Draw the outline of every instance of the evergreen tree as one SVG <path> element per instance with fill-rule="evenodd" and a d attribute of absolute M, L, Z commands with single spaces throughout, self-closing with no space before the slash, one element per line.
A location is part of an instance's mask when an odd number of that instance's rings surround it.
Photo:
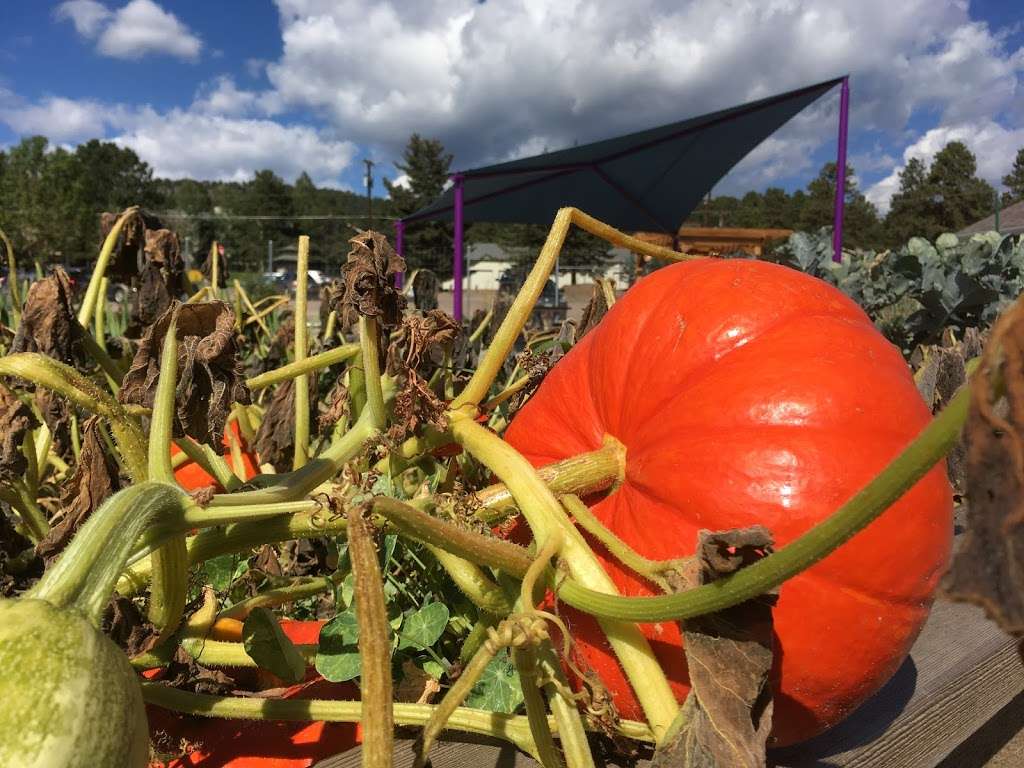
<path fill-rule="evenodd" d="M 885 219 L 885 230 L 888 244 L 894 247 L 904 243 L 914 236 L 923 236 L 932 239 L 942 232 L 936 216 L 934 201 L 934 191 L 930 186 L 928 178 L 929 172 L 926 163 L 918 158 L 911 158 L 899 174 L 899 190 L 893 195 L 888 213 Z"/>
<path fill-rule="evenodd" d="M 928 184 L 932 193 L 935 218 L 942 231 L 956 232 L 993 212 L 995 190 L 991 185 L 976 176 L 976 158 L 962 141 L 954 141 L 949 143 L 936 154 L 928 175 Z"/>
<path fill-rule="evenodd" d="M 881 232 L 877 211 L 858 189 L 854 176 L 854 170 L 849 164 L 846 168 L 844 207 L 843 242 L 846 247 L 871 247 L 877 245 Z M 808 184 L 807 195 L 797 220 L 797 228 L 810 231 L 833 224 L 837 170 L 835 162 L 828 162 L 822 168 L 818 176 Z"/>
<path fill-rule="evenodd" d="M 1003 185 L 1008 188 L 1009 196 L 1012 201 L 1019 201 L 1024 200 L 1024 148 L 1020 148 L 1017 153 L 1011 171 L 1002 180 Z"/>
<path fill-rule="evenodd" d="M 404 217 L 424 207 L 438 198 L 443 192 L 453 157 L 445 152 L 443 145 L 439 140 L 424 138 L 414 133 L 410 138 L 401 161 L 395 163 L 396 168 L 408 178 L 408 186 L 398 186 L 385 178 L 384 185 L 390 197 L 393 214 L 399 217 Z M 414 222 L 405 229 L 404 250 L 410 269 L 430 268 L 442 278 L 451 276 L 452 230 L 450 226 L 432 222 Z"/>

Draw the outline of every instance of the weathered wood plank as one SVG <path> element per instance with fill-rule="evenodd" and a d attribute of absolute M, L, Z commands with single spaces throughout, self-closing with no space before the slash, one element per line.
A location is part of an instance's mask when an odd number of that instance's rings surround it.
<path fill-rule="evenodd" d="M 890 682 L 846 722 L 809 743 L 771 754 L 772 765 L 778 768 L 934 768 L 952 751 L 1024 690 L 1024 670 L 1013 640 L 985 619 L 979 608 L 938 601 L 908 660 Z M 507 744 L 450 733 L 449 740 L 439 743 L 431 753 L 434 768 L 536 768 L 537 764 Z M 318 768 L 357 768 L 361 757 L 358 749 L 318 763 Z M 396 740 L 395 768 L 407 768 L 412 765 L 411 740 Z"/>

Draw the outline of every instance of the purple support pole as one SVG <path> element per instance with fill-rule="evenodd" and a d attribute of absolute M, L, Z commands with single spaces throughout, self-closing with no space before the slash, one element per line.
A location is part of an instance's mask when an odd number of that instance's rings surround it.
<path fill-rule="evenodd" d="M 395 221 L 395 251 L 400 256 L 404 256 L 404 229 L 405 225 L 403 220 L 400 219 Z M 404 273 L 398 272 L 395 276 L 395 287 L 402 290 L 404 283 Z"/>
<path fill-rule="evenodd" d="M 845 180 L 847 149 L 849 98 L 849 80 L 847 76 L 842 81 L 840 99 L 838 144 L 836 170 L 836 187 L 834 211 L 833 250 L 833 261 L 839 263 L 842 259 L 842 242 L 845 194 Z"/>
<path fill-rule="evenodd" d="M 461 323 L 463 318 L 463 292 L 462 288 L 463 268 L 463 176 L 455 173 L 452 177 L 454 185 L 454 216 L 453 269 L 453 315 L 457 323 Z"/>

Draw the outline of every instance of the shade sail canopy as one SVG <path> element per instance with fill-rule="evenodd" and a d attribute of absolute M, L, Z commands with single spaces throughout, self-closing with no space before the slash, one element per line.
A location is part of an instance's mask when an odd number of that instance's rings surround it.
<path fill-rule="evenodd" d="M 812 102 L 844 80 L 838 78 L 732 108 L 643 131 L 580 146 L 461 172 L 465 221 L 529 223 L 549 225 L 558 207 L 574 206 L 619 229 L 674 233 L 710 190 L 734 166 L 754 148 Z M 406 223 L 428 220 L 451 221 L 456 197 L 450 188 L 437 201 L 404 219 Z"/>

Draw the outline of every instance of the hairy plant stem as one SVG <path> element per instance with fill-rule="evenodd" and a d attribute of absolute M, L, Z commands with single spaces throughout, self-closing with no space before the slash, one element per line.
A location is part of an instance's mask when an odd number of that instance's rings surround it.
<path fill-rule="evenodd" d="M 27 352 L 8 355 L 0 358 L 0 375 L 14 376 L 26 379 L 38 385 L 64 396 L 79 407 L 108 419 L 121 457 L 132 479 L 137 482 L 145 480 L 147 476 L 147 456 L 146 439 L 136 419 L 121 405 L 93 381 L 73 368 L 45 355 Z"/>
<path fill-rule="evenodd" d="M 364 734 L 362 760 L 363 768 L 387 768 L 392 764 L 394 719 L 393 715 L 390 630 L 377 551 L 370 526 L 363 516 L 362 507 L 348 510 L 348 541 L 354 579 L 354 598 L 358 607 L 357 617 L 359 628 L 358 646 L 361 662 L 361 684 Z"/>
<path fill-rule="evenodd" d="M 518 336 L 522 332 L 560 253 L 571 223 L 614 245 L 628 248 L 634 252 L 674 261 L 692 258 L 678 252 L 636 239 L 574 208 L 562 208 L 558 212 L 537 260 L 526 279 L 467 386 L 451 405 L 452 410 L 458 410 L 468 405 L 477 406 L 486 396 Z"/>
<path fill-rule="evenodd" d="M 219 291 L 219 244 L 215 239 L 211 245 L 210 255 L 211 269 L 209 292 L 211 299 L 215 300 L 219 300 L 220 296 Z"/>
<path fill-rule="evenodd" d="M 560 600 L 597 617 L 640 622 L 656 622 L 685 619 L 723 610 L 774 589 L 827 556 L 882 514 L 944 457 L 957 442 L 969 409 L 969 387 L 964 385 L 912 443 L 889 463 L 880 473 L 828 518 L 774 553 L 730 576 L 691 590 L 671 595 L 627 598 L 600 594 L 579 584 L 565 583 L 559 591 Z"/>
<path fill-rule="evenodd" d="M 184 534 L 179 534 L 170 538 L 151 554 L 152 578 L 148 618 L 158 630 L 161 641 L 166 640 L 177 628 L 183 618 L 188 586 L 188 560 Z M 171 319 L 161 350 L 160 373 L 157 383 L 150 426 L 148 453 L 148 475 L 151 480 L 175 485 L 170 453 L 175 407 L 175 390 L 177 379 L 177 341 L 176 314 Z"/>
<path fill-rule="evenodd" d="M 10 240 L 4 231 L 0 228 L 0 239 L 3 243 L 5 248 L 7 264 L 8 284 L 8 288 L 12 302 L 11 309 L 11 314 L 14 327 L 17 327 L 20 323 L 21 311 L 22 306 L 18 282 L 17 265 L 13 247 Z"/>
<path fill-rule="evenodd" d="M 374 427 L 379 430 L 383 430 L 386 425 L 386 412 L 381 384 L 379 337 L 380 333 L 379 324 L 375 318 L 361 315 L 359 319 L 359 329 L 361 352 L 364 370 L 367 406 L 370 410 Z"/>
<path fill-rule="evenodd" d="M 668 584 L 662 573 L 682 563 L 683 558 L 664 561 L 651 560 L 642 556 L 601 523 L 575 494 L 566 494 L 559 497 L 562 503 L 578 525 L 595 538 L 624 566 L 660 587 L 664 591 L 668 591 Z"/>
<path fill-rule="evenodd" d="M 251 597 L 236 603 L 219 614 L 218 618 L 229 618 L 243 620 L 256 608 L 261 607 L 270 608 L 300 600 L 330 591 L 340 583 L 342 574 L 336 572 L 329 577 L 297 577 L 288 584 L 262 591 Z"/>
<path fill-rule="evenodd" d="M 315 371 L 347 361 L 357 356 L 360 350 L 359 344 L 352 343 L 343 345 L 293 362 L 251 378 L 245 382 L 252 392 L 261 389 L 295 378 L 301 374 Z"/>
<path fill-rule="evenodd" d="M 449 411 L 450 429 L 458 442 L 507 484 L 529 524 L 536 541 L 546 541 L 559 527 L 564 537 L 561 554 L 573 578 L 581 584 L 598 592 L 617 595 L 615 586 L 577 529 L 570 523 L 560 504 L 528 461 L 510 445 L 462 412 Z M 676 716 L 678 705 L 661 668 L 646 638 L 634 624 L 599 619 L 599 623 L 608 638 L 658 740 Z"/>
<path fill-rule="evenodd" d="M 303 234 L 298 241 L 297 268 L 294 315 L 294 361 L 301 364 L 308 357 L 307 310 L 308 265 L 310 238 Z M 304 372 L 296 376 L 294 383 L 294 444 L 293 469 L 297 470 L 303 467 L 308 460 L 310 433 L 309 372 Z"/>
<path fill-rule="evenodd" d="M 209 475 L 228 492 L 235 490 L 241 485 L 241 481 L 232 471 L 222 456 L 218 454 L 208 445 L 198 443 L 188 436 L 184 436 L 180 438 L 174 438 L 174 442 L 186 457 L 196 463 L 203 471 Z"/>
<path fill-rule="evenodd" d="M 98 301 L 100 297 L 100 289 L 102 280 L 105 276 L 111 255 L 121 234 L 123 228 L 128 219 L 137 214 L 139 209 L 136 205 L 125 210 L 119 217 L 107 235 L 102 246 L 85 293 L 78 315 L 78 322 L 84 328 L 89 328 Z"/>
<path fill-rule="evenodd" d="M 97 626 L 136 539 L 153 520 L 181 514 L 189 498 L 178 487 L 164 483 L 148 481 L 124 489 L 105 501 L 88 519 L 62 554 L 26 596 L 45 600 L 59 607 L 74 606 L 80 610 Z"/>
<path fill-rule="evenodd" d="M 603 447 L 595 451 L 584 453 L 547 465 L 536 470 L 541 479 L 555 495 L 571 493 L 583 496 L 617 486 L 625 477 L 625 447 L 616 439 L 609 436 L 605 438 Z M 475 514 L 487 523 L 497 519 L 499 514 L 515 508 L 515 499 L 505 483 L 497 483 L 474 493 L 475 498 L 481 507 Z"/>

